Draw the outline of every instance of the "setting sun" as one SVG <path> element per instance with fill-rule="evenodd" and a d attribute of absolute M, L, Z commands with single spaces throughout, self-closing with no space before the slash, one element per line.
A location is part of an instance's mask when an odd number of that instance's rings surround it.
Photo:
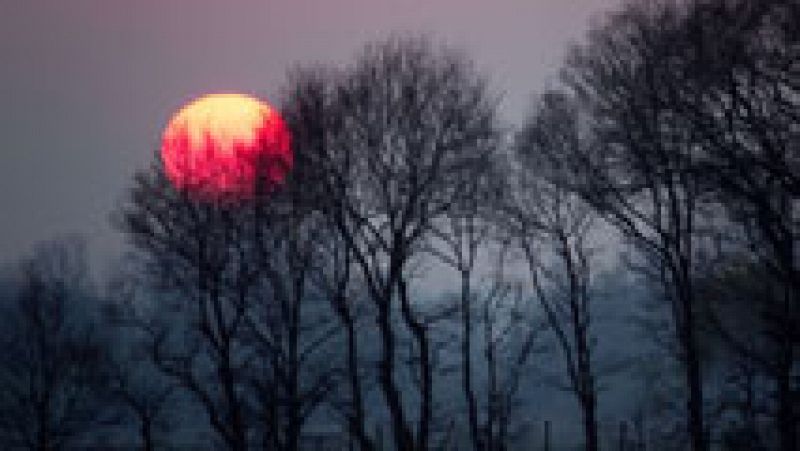
<path fill-rule="evenodd" d="M 260 100 L 242 94 L 211 94 L 192 101 L 177 112 L 169 122 L 164 132 L 161 153 L 165 171 L 169 179 L 177 188 L 206 199 L 233 198 L 239 199 L 253 196 L 260 182 L 265 182 L 268 187 L 282 181 L 292 162 L 289 131 L 279 113 Z"/>

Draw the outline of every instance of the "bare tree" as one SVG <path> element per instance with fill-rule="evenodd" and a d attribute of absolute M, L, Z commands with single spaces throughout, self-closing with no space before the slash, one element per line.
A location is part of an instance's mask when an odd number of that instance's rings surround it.
<path fill-rule="evenodd" d="M 243 224 L 234 220 L 235 207 L 225 204 L 209 203 L 193 199 L 188 193 L 175 190 L 168 182 L 160 165 L 156 163 L 148 171 L 137 174 L 128 203 L 121 207 L 115 219 L 116 225 L 129 236 L 139 251 L 154 290 L 150 295 L 164 298 L 161 309 L 153 308 L 148 312 L 136 311 L 130 322 L 149 335 L 149 353 L 156 366 L 190 394 L 203 407 L 213 428 L 229 449 L 242 450 L 247 448 L 249 430 L 253 424 L 248 424 L 245 367 L 249 361 L 249 352 L 239 339 L 244 326 L 256 272 L 249 259 L 240 252 L 247 244 L 235 238 L 244 234 Z M 174 314 L 167 320 L 163 307 L 169 303 Z"/>
<path fill-rule="evenodd" d="M 686 421 L 692 450 L 704 450 L 708 448 L 703 406 L 703 381 L 697 331 L 697 301 L 692 283 L 696 269 L 697 233 L 703 222 L 702 210 L 709 191 L 707 180 L 693 176 L 693 163 L 697 157 L 697 147 L 686 120 L 673 114 L 670 108 L 670 93 L 664 89 L 674 75 L 671 57 L 675 44 L 673 40 L 680 21 L 680 11 L 667 2 L 632 2 L 589 35 L 590 43 L 573 48 L 563 73 L 566 84 L 588 114 L 581 120 L 591 131 L 591 143 L 569 147 L 570 153 L 558 157 L 561 165 L 573 173 L 573 189 L 604 218 L 619 229 L 649 263 L 647 273 L 661 282 L 664 298 L 671 308 L 687 392 Z"/>
<path fill-rule="evenodd" d="M 784 292 L 781 296 L 764 295 L 756 297 L 757 315 L 771 316 L 769 323 L 761 323 L 772 344 L 760 357 L 775 383 L 777 411 L 775 416 L 782 450 L 797 449 L 796 388 L 792 381 L 796 374 L 797 274 L 796 242 L 797 238 L 798 136 L 797 34 L 795 24 L 800 12 L 796 0 L 755 2 L 732 0 L 632 3 L 591 36 L 595 43 L 573 53 L 567 72 L 568 83 L 589 106 L 602 146 L 593 156 L 606 162 L 593 165 L 587 152 L 584 165 L 593 169 L 585 172 L 587 192 L 601 211 L 626 210 L 625 216 L 611 215 L 641 245 L 650 240 L 649 256 L 654 257 L 676 308 L 676 325 L 690 391 L 689 418 L 694 446 L 702 445 L 701 410 L 702 396 L 696 327 L 698 299 L 692 286 L 698 267 L 697 251 L 703 249 L 706 230 L 721 227 L 708 219 L 723 216 L 740 226 L 739 231 L 724 223 L 722 233 L 746 235 L 750 250 L 769 270 L 773 284 Z M 735 332 L 727 341 L 747 359 L 748 343 L 737 343 Z"/>
<path fill-rule="evenodd" d="M 478 404 L 478 409 L 482 414 L 483 422 L 479 424 L 479 439 L 484 449 L 491 451 L 503 451 L 508 449 L 518 433 L 519 422 L 514 420 L 520 411 L 520 391 L 526 379 L 526 370 L 530 369 L 531 359 L 534 355 L 543 353 L 545 349 L 539 342 L 541 333 L 546 329 L 535 315 L 520 285 L 514 285 L 504 281 L 501 276 L 475 303 L 478 319 L 475 323 L 481 328 L 483 361 L 486 372 L 485 384 L 478 393 L 484 395 L 484 401 Z"/>
<path fill-rule="evenodd" d="M 338 329 L 332 326 L 311 288 L 311 273 L 317 269 L 317 228 L 322 224 L 305 192 L 303 163 L 298 153 L 297 167 L 280 187 L 259 187 L 257 198 L 208 201 L 174 189 L 166 181 L 159 165 L 139 175 L 131 194 L 131 202 L 122 209 L 118 224 L 134 240 L 160 294 L 177 298 L 174 307 L 177 313 L 172 322 L 154 321 L 152 317 L 133 322 L 150 336 L 150 354 L 158 368 L 194 397 L 208 415 L 211 425 L 229 449 L 242 450 L 259 443 L 269 449 L 298 450 L 304 424 L 337 383 L 322 348 Z"/>
<path fill-rule="evenodd" d="M 103 311 L 110 332 L 106 346 L 110 348 L 107 364 L 109 383 L 109 394 L 116 399 L 124 413 L 121 420 L 135 424 L 142 450 L 151 451 L 166 445 L 165 435 L 174 424 L 168 417 L 176 411 L 170 409 L 170 405 L 175 401 L 175 384 L 161 373 L 153 366 L 148 354 L 147 335 L 133 327 L 129 327 L 131 318 L 138 316 L 136 312 L 137 304 L 142 301 L 142 285 L 146 283 L 133 264 L 125 266 L 126 261 L 122 260 L 119 265 L 109 277 L 106 301 Z"/>
<path fill-rule="evenodd" d="M 92 318 L 94 298 L 90 290 L 83 244 L 80 240 L 66 239 L 45 243 L 38 247 L 32 256 L 21 263 L 16 297 L 11 304 L 3 306 L 6 324 L 3 334 L 0 379 L 0 441 L 11 448 L 47 451 L 88 444 L 94 428 L 113 418 L 99 388 L 105 385 L 104 350 Z"/>
<path fill-rule="evenodd" d="M 494 105 L 487 93 L 485 83 L 461 54 L 446 50 L 436 51 L 426 39 L 393 39 L 367 46 L 354 66 L 347 70 L 337 90 L 338 120 L 332 128 L 329 144 L 318 156 L 317 166 L 325 169 L 330 196 L 327 210 L 357 264 L 377 313 L 376 322 L 382 345 L 378 379 L 391 419 L 397 450 L 429 448 L 433 401 L 430 339 L 427 324 L 410 300 L 408 264 L 418 255 L 421 242 L 429 234 L 434 220 L 449 211 L 458 200 L 469 194 L 468 180 L 495 142 Z M 396 375 L 397 324 L 392 319 L 397 311 L 414 340 L 419 363 L 418 417 L 413 431 Z"/>
<path fill-rule="evenodd" d="M 272 193 L 270 201 L 259 209 L 256 220 L 260 231 L 256 240 L 256 259 L 265 282 L 264 291 L 248 318 L 246 336 L 254 341 L 254 349 L 261 358 L 255 363 L 256 375 L 253 381 L 260 401 L 256 413 L 265 422 L 268 441 L 266 445 L 267 449 L 298 450 L 302 431 L 309 418 L 339 384 L 339 367 L 331 357 L 337 351 L 330 346 L 332 338 L 340 333 L 341 329 L 324 298 L 314 283 L 314 275 L 326 264 L 321 254 L 321 240 L 326 238 L 324 217 L 309 204 L 306 197 L 309 189 L 297 167 L 281 193 Z"/>
<path fill-rule="evenodd" d="M 580 404 L 583 416 L 586 450 L 597 450 L 599 446 L 597 419 L 597 375 L 592 362 L 593 339 L 591 333 L 592 269 L 593 252 L 591 231 L 596 225 L 597 219 L 589 206 L 577 195 L 568 189 L 564 174 L 558 172 L 557 162 L 548 155 L 571 153 L 574 146 L 583 146 L 585 139 L 582 135 L 575 110 L 567 98 L 556 93 L 549 93 L 543 97 L 541 104 L 518 137 L 513 161 L 517 169 L 513 191 L 507 196 L 506 211 L 502 218 L 511 237 L 522 251 L 529 269 L 533 288 L 565 360 L 570 389 Z"/>
<path fill-rule="evenodd" d="M 110 389 L 110 394 L 118 399 L 130 415 L 125 418 L 134 418 L 133 422 L 138 425 L 138 434 L 142 451 L 153 451 L 165 443 L 161 436 L 169 429 L 170 425 L 167 417 L 169 402 L 173 400 L 174 386 L 163 378 L 156 370 L 142 363 L 147 362 L 147 357 L 141 348 L 134 348 L 128 356 L 118 356 L 111 364 L 109 369 Z"/>
<path fill-rule="evenodd" d="M 364 451 L 375 447 L 367 431 L 367 413 L 364 401 L 364 365 L 360 352 L 358 327 L 360 318 L 364 316 L 359 300 L 363 290 L 356 274 L 357 269 L 350 249 L 338 234 L 334 225 L 328 220 L 317 231 L 317 269 L 312 276 L 316 288 L 329 302 L 344 331 L 346 346 L 346 362 L 343 366 L 346 374 L 347 400 L 343 408 L 346 425 L 350 434 Z M 291 73 L 292 83 L 283 102 L 283 114 L 292 133 L 294 151 L 302 156 L 327 153 L 331 134 L 331 128 L 335 127 L 338 116 L 334 100 L 335 94 L 336 74 L 330 69 L 317 67 L 306 69 L 297 69 Z M 325 180 L 324 168 L 314 167 L 313 156 L 307 168 L 309 178 L 321 195 L 329 185 L 319 182 Z"/>
<path fill-rule="evenodd" d="M 344 366 L 346 391 L 344 412 L 345 422 L 352 438 L 357 441 L 360 449 L 371 450 L 375 448 L 374 440 L 367 431 L 368 413 L 364 398 L 371 381 L 367 379 L 370 372 L 365 360 L 360 342 L 362 334 L 359 329 L 366 319 L 363 288 L 354 274 L 356 270 L 349 249 L 335 236 L 331 236 L 323 250 L 322 260 L 327 269 L 318 273 L 318 288 L 324 293 L 344 330 L 346 353 L 346 362 Z"/>
<path fill-rule="evenodd" d="M 737 249 L 738 252 L 727 255 L 708 269 L 695 283 L 705 302 L 701 314 L 708 318 L 705 330 L 717 344 L 714 351 L 722 356 L 722 364 L 725 368 L 725 383 L 716 404 L 718 415 L 728 420 L 721 430 L 721 439 L 729 449 L 768 449 L 769 437 L 763 427 L 770 413 L 770 402 L 766 385 L 772 376 L 769 371 L 773 347 L 764 331 L 771 329 L 772 319 L 777 312 L 767 310 L 774 303 L 763 299 L 780 298 L 777 287 L 757 259 L 744 249 Z"/>
<path fill-rule="evenodd" d="M 468 175 L 471 179 L 462 181 L 467 187 L 468 195 L 458 201 L 450 211 L 434 222 L 426 248 L 428 252 L 456 272 L 460 281 L 459 300 L 459 307 L 461 318 L 460 350 L 461 362 L 462 390 L 465 399 L 470 439 L 475 450 L 483 450 L 488 444 L 479 420 L 479 407 L 474 380 L 473 357 L 475 350 L 473 340 L 475 335 L 473 314 L 476 309 L 476 300 L 474 288 L 481 257 L 486 258 L 492 241 L 493 217 L 504 190 L 501 176 L 494 168 L 494 159 L 488 154 L 477 169 Z"/>
<path fill-rule="evenodd" d="M 777 401 L 776 424 L 779 433 L 781 450 L 795 450 L 798 444 L 797 386 L 791 381 L 796 378 L 797 344 L 797 328 L 800 312 L 797 243 L 798 234 L 797 203 L 800 181 L 800 159 L 798 155 L 798 106 L 798 36 L 795 24 L 800 17 L 800 6 L 793 0 L 750 2 L 735 0 L 717 0 L 705 2 L 690 2 L 678 36 L 683 43 L 674 59 L 676 68 L 670 84 L 674 114 L 685 119 L 702 149 L 696 173 L 713 181 L 714 189 L 732 221 L 739 224 L 751 251 L 767 269 L 772 285 L 783 293 L 773 297 L 774 288 L 753 299 L 761 311 L 755 313 L 769 319 L 763 326 L 770 343 L 757 358 L 774 381 Z M 730 344 L 740 351 L 748 349 L 747 343 L 736 343 L 735 334 L 728 334 Z"/>
<path fill-rule="evenodd" d="M 473 276 L 481 248 L 488 237 L 489 223 L 479 217 L 477 195 L 473 198 L 468 200 L 466 208 L 453 211 L 451 216 L 442 222 L 441 226 L 433 229 L 433 233 L 440 239 L 434 243 L 428 251 L 457 271 L 460 281 L 459 305 L 462 323 L 461 340 L 461 363 L 462 389 L 466 403 L 470 439 L 475 450 L 482 450 L 486 446 L 480 432 L 476 391 L 473 379 L 473 368 L 472 357 L 474 352 L 473 337 L 474 321 L 472 317 L 474 308 Z"/>

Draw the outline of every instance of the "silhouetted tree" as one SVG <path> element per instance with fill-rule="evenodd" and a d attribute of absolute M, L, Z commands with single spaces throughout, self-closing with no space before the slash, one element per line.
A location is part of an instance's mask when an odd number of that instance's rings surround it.
<path fill-rule="evenodd" d="M 579 118 L 576 126 L 591 129 L 591 138 L 587 144 L 569 147 L 569 154 L 555 156 L 563 167 L 572 172 L 571 184 L 574 190 L 604 218 L 613 225 L 639 250 L 646 261 L 647 273 L 662 283 L 664 299 L 670 304 L 687 390 L 686 419 L 692 450 L 704 450 L 708 448 L 703 407 L 703 385 L 696 319 L 697 301 L 692 283 L 696 269 L 697 232 L 703 225 L 703 208 L 709 189 L 705 179 L 693 177 L 693 161 L 697 158 L 698 150 L 686 119 L 674 115 L 670 107 L 670 93 L 664 89 L 674 75 L 671 62 L 675 43 L 672 39 L 679 27 L 681 11 L 668 2 L 632 2 L 608 19 L 605 24 L 590 33 L 587 44 L 573 48 L 563 73 L 566 85 L 587 114 Z"/>
<path fill-rule="evenodd" d="M 521 425 L 517 418 L 521 408 L 520 392 L 523 383 L 528 381 L 526 371 L 531 369 L 532 358 L 536 355 L 540 355 L 546 350 L 539 341 L 546 326 L 539 319 L 520 286 L 503 281 L 501 276 L 474 304 L 478 319 L 475 324 L 481 328 L 483 361 L 485 365 L 486 379 L 485 384 L 477 392 L 484 397 L 484 402 L 478 404 L 483 422 L 479 424 L 479 439 L 484 449 L 492 451 L 502 451 L 509 448 Z"/>
<path fill-rule="evenodd" d="M 521 249 L 530 272 L 532 286 L 565 359 L 570 389 L 579 402 L 583 415 L 586 450 L 597 450 L 599 446 L 597 419 L 597 375 L 592 362 L 593 337 L 591 328 L 592 272 L 593 249 L 591 231 L 597 224 L 597 219 L 589 206 L 577 195 L 569 189 L 565 179 L 569 174 L 559 173 L 559 162 L 548 156 L 575 153 L 576 149 L 586 145 L 586 139 L 581 132 L 575 105 L 568 98 L 556 93 L 549 93 L 542 98 L 541 104 L 517 138 L 513 192 L 509 194 L 502 220 L 512 240 Z"/>
<path fill-rule="evenodd" d="M 138 248 L 155 293 L 169 300 L 176 315 L 164 322 L 156 309 L 151 317 L 137 321 L 139 329 L 150 334 L 150 355 L 158 368 L 194 397 L 207 413 L 212 427 L 230 449 L 245 449 L 259 437 L 264 447 L 297 450 L 304 423 L 335 384 L 326 359 L 316 359 L 325 340 L 336 331 L 327 327 L 318 298 L 309 289 L 316 259 L 316 228 L 319 223 L 304 193 L 302 161 L 295 162 L 298 166 L 280 187 L 261 187 L 255 199 L 195 199 L 190 192 L 178 191 L 169 184 L 158 164 L 137 176 L 129 202 L 119 211 L 118 224 Z"/>
<path fill-rule="evenodd" d="M 112 416 L 101 389 L 108 383 L 104 369 L 104 350 L 95 326 L 97 320 L 91 316 L 97 300 L 92 293 L 87 270 L 83 242 L 77 239 L 63 239 L 40 244 L 31 257 L 21 261 L 15 295 L 9 304 L 3 306 L 4 322 L 0 368 L 0 442 L 8 448 L 44 451 L 63 449 L 88 444 L 92 433 Z"/>
<path fill-rule="evenodd" d="M 249 429 L 246 393 L 247 380 L 244 369 L 251 358 L 240 340 L 252 291 L 255 286 L 254 268 L 249 257 L 242 255 L 241 250 L 247 244 L 234 237 L 244 236 L 243 224 L 234 220 L 236 211 L 234 204 L 204 202 L 192 198 L 190 193 L 176 190 L 168 181 L 160 165 L 154 163 L 149 170 L 137 174 L 129 199 L 120 209 L 115 219 L 116 225 L 128 236 L 139 251 L 152 286 L 156 288 L 151 295 L 163 297 L 162 305 L 151 300 L 148 312 L 134 311 L 136 317 L 130 320 L 149 335 L 149 354 L 156 366 L 196 399 L 208 416 L 211 425 L 230 450 L 243 450 L 247 448 Z M 163 310 L 168 304 L 174 314 L 169 319 Z M 239 290 L 226 289 L 233 286 Z"/>
<path fill-rule="evenodd" d="M 764 328 L 772 343 L 763 362 L 775 381 L 781 450 L 797 449 L 796 391 L 794 386 L 797 308 L 796 221 L 795 207 L 798 183 L 797 133 L 798 114 L 796 72 L 799 4 L 792 0 L 753 2 L 734 0 L 685 1 L 681 2 L 630 2 L 589 35 L 590 43 L 572 49 L 564 73 L 565 83 L 587 114 L 577 122 L 592 133 L 591 144 L 561 160 L 574 176 L 571 185 L 601 214 L 617 226 L 651 263 L 652 275 L 663 282 L 665 296 L 671 303 L 688 390 L 687 417 L 693 449 L 705 449 L 708 429 L 704 424 L 701 361 L 698 329 L 700 301 L 693 285 L 700 272 L 698 255 L 707 245 L 709 229 L 748 236 L 751 251 L 769 269 L 774 284 L 783 290 L 782 297 L 762 296 L 760 305 L 772 304 L 758 313 L 773 317 Z M 729 343 L 743 355 L 749 344 L 736 342 L 735 334 L 729 334 Z M 731 222 L 740 224 L 740 230 L 732 231 Z"/>
<path fill-rule="evenodd" d="M 419 256 L 419 246 L 430 233 L 434 221 L 452 209 L 459 200 L 470 194 L 468 182 L 495 143 L 494 104 L 487 92 L 485 82 L 462 55 L 452 51 L 435 49 L 426 39 L 395 38 L 367 46 L 354 65 L 346 70 L 336 92 L 337 118 L 327 145 L 319 149 L 315 166 L 324 168 L 329 197 L 326 209 L 357 265 L 377 312 L 376 322 L 382 346 L 378 380 L 391 418 L 396 448 L 400 450 L 429 448 L 433 405 L 431 347 L 429 328 L 423 314 L 409 296 L 409 263 Z M 419 406 L 415 432 L 409 422 L 408 411 L 396 378 L 397 325 L 392 319 L 398 310 L 403 324 L 413 337 L 417 353 Z"/>
<path fill-rule="evenodd" d="M 797 359 L 797 327 L 800 314 L 798 259 L 796 255 L 798 231 L 797 204 L 800 182 L 800 158 L 798 151 L 800 112 L 798 76 L 799 41 L 796 23 L 800 16 L 800 4 L 793 0 L 750 2 L 738 0 L 691 2 L 673 42 L 677 42 L 671 77 L 663 88 L 671 93 L 669 108 L 686 123 L 701 149 L 696 174 L 713 181 L 713 187 L 730 220 L 740 225 L 751 252 L 767 268 L 772 287 L 754 298 L 760 311 L 754 312 L 766 319 L 764 332 L 771 342 L 758 359 L 774 381 L 777 406 L 776 420 L 782 450 L 797 450 L 798 427 L 796 375 Z M 735 334 L 729 334 L 729 343 L 741 351 L 747 350 L 747 343 L 736 343 Z"/>
<path fill-rule="evenodd" d="M 327 238 L 325 219 L 309 198 L 314 190 L 299 161 L 292 174 L 279 192 L 272 193 L 255 210 L 256 232 L 254 261 L 264 284 L 246 320 L 245 342 L 252 341 L 255 354 L 261 357 L 254 362 L 255 376 L 252 380 L 259 400 L 256 415 L 266 424 L 267 449 L 298 450 L 304 425 L 340 382 L 340 366 L 331 340 L 342 331 L 325 298 L 326 293 L 320 291 L 315 283 L 315 276 L 325 265 L 321 247 Z M 296 156 L 299 160 L 303 156 L 298 152 Z"/>
<path fill-rule="evenodd" d="M 143 334 L 136 326 L 137 304 L 143 301 L 142 285 L 147 283 L 133 265 L 127 265 L 122 260 L 115 272 L 109 275 L 106 304 L 103 311 L 109 331 L 105 345 L 108 349 L 108 360 L 106 364 L 109 380 L 109 395 L 120 405 L 123 413 L 121 420 L 123 424 L 134 422 L 142 450 L 150 451 L 166 446 L 166 432 L 176 423 L 169 418 L 177 411 L 169 408 L 175 401 L 176 386 L 153 366 L 148 354 L 147 334 Z"/>
<path fill-rule="evenodd" d="M 336 408 L 343 410 L 347 429 L 363 450 L 372 450 L 374 445 L 367 432 L 367 414 L 364 402 L 364 378 L 365 368 L 360 351 L 358 326 L 364 310 L 359 300 L 362 296 L 363 288 L 357 274 L 352 252 L 337 232 L 329 216 L 318 230 L 317 268 L 312 277 L 321 296 L 326 298 L 344 330 L 346 346 L 346 362 L 343 366 L 347 385 L 344 406 Z M 286 91 L 282 112 L 293 137 L 292 144 L 295 153 L 304 158 L 311 156 L 307 166 L 309 184 L 323 197 L 328 194 L 330 174 L 325 174 L 324 167 L 315 166 L 314 155 L 324 155 L 328 152 L 333 128 L 337 127 L 338 111 L 335 103 L 336 73 L 328 68 L 315 67 L 306 69 L 297 69 L 290 74 L 292 81 Z M 323 202 L 321 211 L 331 207 Z"/>
<path fill-rule="evenodd" d="M 465 399 L 470 439 L 475 450 L 485 450 L 489 443 L 483 433 L 485 429 L 479 420 L 479 408 L 474 379 L 473 356 L 475 352 L 473 341 L 476 334 L 474 329 L 476 321 L 472 318 L 479 310 L 474 285 L 482 264 L 481 258 L 487 259 L 489 248 L 493 244 L 492 233 L 496 209 L 504 193 L 505 186 L 502 182 L 503 178 L 497 169 L 494 156 L 497 151 L 487 154 L 476 170 L 463 174 L 470 178 L 462 181 L 468 195 L 457 201 L 450 210 L 433 223 L 426 248 L 427 252 L 455 271 L 460 281 L 460 287 L 458 296 L 461 321 L 460 347 L 462 390 Z"/>

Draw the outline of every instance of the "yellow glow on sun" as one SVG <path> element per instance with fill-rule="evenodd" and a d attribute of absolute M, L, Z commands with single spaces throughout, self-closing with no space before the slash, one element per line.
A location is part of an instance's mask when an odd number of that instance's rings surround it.
<path fill-rule="evenodd" d="M 165 139 L 171 139 L 176 136 L 185 136 L 189 141 L 189 146 L 194 147 L 202 146 L 206 141 L 210 140 L 216 143 L 219 152 L 229 154 L 233 151 L 235 145 L 252 145 L 258 138 L 259 130 L 271 113 L 269 106 L 251 97 L 239 94 L 211 94 L 202 97 L 184 106 L 172 119 L 165 132 Z"/>

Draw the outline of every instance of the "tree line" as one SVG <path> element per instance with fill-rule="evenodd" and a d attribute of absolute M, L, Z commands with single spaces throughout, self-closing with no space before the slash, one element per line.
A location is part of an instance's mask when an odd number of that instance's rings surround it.
<path fill-rule="evenodd" d="M 288 75 L 280 109 L 291 131 L 294 164 L 285 181 L 270 179 L 276 162 L 260 161 L 263 176 L 252 199 L 198 199 L 168 183 L 159 158 L 138 172 L 111 222 L 129 241 L 131 252 L 112 270 L 101 290 L 91 285 L 80 240 L 60 240 L 42 245 L 5 281 L 0 368 L 0 442 L 12 449 L 55 450 L 86 446 L 104 430 L 123 430 L 145 450 L 168 448 L 180 417 L 207 432 L 208 448 L 294 450 L 321 447 L 378 450 L 469 449 L 489 451 L 532 447 L 524 438 L 525 417 L 541 413 L 531 389 L 543 360 L 561 373 L 555 384 L 575 398 L 585 450 L 603 448 L 600 414 L 604 382 L 620 372 L 634 377 L 636 361 L 613 366 L 597 352 L 608 338 L 598 330 L 606 277 L 630 277 L 647 292 L 650 311 L 626 301 L 641 317 L 649 353 L 667 358 L 655 372 L 670 379 L 676 390 L 638 408 L 642 439 L 619 444 L 625 449 L 797 449 L 798 445 L 798 199 L 800 192 L 800 4 L 795 0 L 626 1 L 568 50 L 558 83 L 535 99 L 528 118 L 511 128 L 497 117 L 501 99 L 465 53 L 416 36 L 397 36 L 367 44 L 349 65 L 298 67 Z M 630 295 L 620 290 L 609 294 L 624 300 Z M 317 430 L 328 435 L 312 444 Z"/>

